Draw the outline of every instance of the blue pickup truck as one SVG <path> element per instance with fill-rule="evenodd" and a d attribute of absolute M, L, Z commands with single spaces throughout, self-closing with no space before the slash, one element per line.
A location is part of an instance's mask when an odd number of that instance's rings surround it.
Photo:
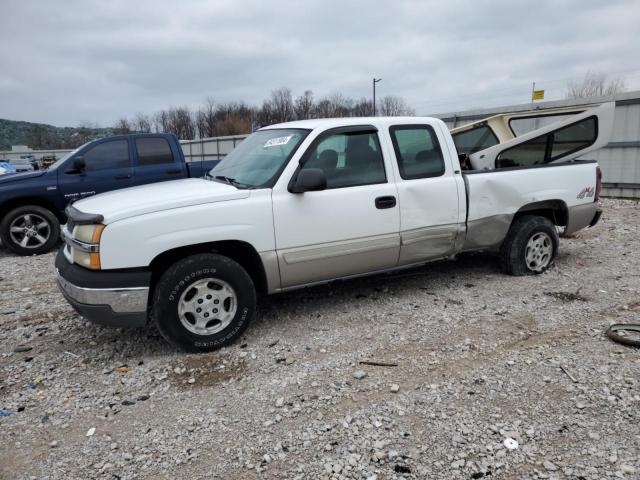
<path fill-rule="evenodd" d="M 173 134 L 131 134 L 98 139 L 81 146 L 56 162 L 46 170 L 0 176 L 0 236 L 3 246 L 20 255 L 40 254 L 49 251 L 57 244 L 60 234 L 60 225 L 66 222 L 64 209 L 72 201 L 100 193 L 133 186 L 190 177 L 203 177 L 218 161 L 206 161 L 186 162 L 178 140 Z"/>

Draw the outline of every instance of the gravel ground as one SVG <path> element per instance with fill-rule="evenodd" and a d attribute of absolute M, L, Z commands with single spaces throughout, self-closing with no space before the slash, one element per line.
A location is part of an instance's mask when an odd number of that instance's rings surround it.
<path fill-rule="evenodd" d="M 52 269 L 54 254 L 24 259 L 0 250 L 0 408 L 6 416 L 0 417 L 0 478 L 61 478 L 157 479 L 348 478 L 367 479 L 420 478 L 474 479 L 481 478 L 640 478 L 640 350 L 614 344 L 602 334 L 609 323 L 640 320 L 640 207 L 635 201 L 605 200 L 603 222 L 562 242 L 556 268 L 541 276 L 514 278 L 500 274 L 494 256 L 480 253 L 414 270 L 284 294 L 262 301 L 258 318 L 237 344 L 212 354 L 188 355 L 172 350 L 153 329 L 117 330 L 90 325 L 75 314 L 56 289 Z M 364 359 L 391 363 L 397 366 L 360 365 Z"/>

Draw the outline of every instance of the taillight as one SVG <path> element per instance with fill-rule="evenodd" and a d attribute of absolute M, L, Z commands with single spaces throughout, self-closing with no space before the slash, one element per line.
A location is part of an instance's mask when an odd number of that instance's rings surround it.
<path fill-rule="evenodd" d="M 602 184 L 602 171 L 601 169 L 598 165 L 596 168 L 596 183 L 594 201 L 598 201 L 601 192 Z"/>

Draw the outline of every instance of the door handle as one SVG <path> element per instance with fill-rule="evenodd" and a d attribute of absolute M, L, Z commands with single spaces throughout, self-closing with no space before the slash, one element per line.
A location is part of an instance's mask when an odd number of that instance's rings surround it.
<path fill-rule="evenodd" d="M 383 209 L 392 208 L 396 206 L 396 198 L 393 196 L 380 196 L 382 197 L 377 197 L 375 200 L 375 205 L 377 209 Z"/>
<path fill-rule="evenodd" d="M 133 176 L 130 174 L 120 174 L 115 176 L 114 179 L 119 180 L 129 179 Z"/>
<path fill-rule="evenodd" d="M 169 169 L 165 171 L 165 173 L 170 174 L 179 174 L 183 171 L 180 169 Z"/>

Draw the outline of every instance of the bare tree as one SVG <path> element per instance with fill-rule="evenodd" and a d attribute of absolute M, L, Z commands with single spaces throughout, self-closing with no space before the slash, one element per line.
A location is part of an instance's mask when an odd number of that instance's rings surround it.
<path fill-rule="evenodd" d="M 281 122 L 286 122 L 294 119 L 294 110 L 292 97 L 290 88 L 282 87 L 280 89 L 276 90 L 271 93 L 271 103 L 273 107 L 276 118 Z"/>
<path fill-rule="evenodd" d="M 192 114 L 188 107 L 185 106 L 179 107 L 170 108 L 166 113 L 166 124 L 163 128 L 166 133 L 173 133 L 181 140 L 189 140 L 195 138 L 195 123 Z M 165 113 L 164 111 L 160 113 Z"/>
<path fill-rule="evenodd" d="M 395 96 L 386 96 L 378 101 L 377 109 L 380 115 L 385 116 L 414 116 L 416 112 L 407 105 L 403 98 Z"/>
<path fill-rule="evenodd" d="M 301 120 L 312 118 L 313 113 L 314 109 L 314 103 L 313 94 L 311 90 L 306 90 L 303 95 L 296 98 L 294 107 L 295 115 L 296 119 Z"/>
<path fill-rule="evenodd" d="M 114 135 L 115 134 L 126 134 L 131 132 L 131 126 L 129 120 L 123 117 L 118 120 L 117 121 L 113 128 Z"/>
<path fill-rule="evenodd" d="M 174 133 L 181 139 L 205 138 L 218 136 L 244 134 L 250 133 L 255 127 L 290 121 L 296 119 L 344 117 L 355 116 L 369 116 L 373 114 L 373 103 L 365 97 L 355 100 L 337 92 L 323 98 L 316 103 L 312 91 L 307 90 L 294 101 L 290 89 L 285 86 L 271 92 L 270 97 L 264 101 L 261 108 L 252 107 L 243 102 L 231 102 L 219 104 L 209 97 L 193 114 L 187 107 L 171 108 L 160 111 L 150 117 L 139 112 L 133 120 L 120 119 L 114 128 L 129 131 L 167 133 Z M 401 97 L 389 96 L 381 99 L 379 103 L 379 112 L 383 115 L 414 115 L 414 112 Z"/>
<path fill-rule="evenodd" d="M 138 112 L 132 122 L 133 130 L 139 133 L 151 133 L 151 120 L 148 115 Z"/>
<path fill-rule="evenodd" d="M 157 133 L 165 133 L 169 132 L 169 125 L 168 112 L 165 110 L 161 110 L 154 115 L 153 120 L 153 130 Z"/>
<path fill-rule="evenodd" d="M 314 117 L 319 118 L 332 118 L 332 106 L 330 101 L 326 98 L 323 98 L 319 101 L 318 101 L 314 109 L 315 113 L 314 112 Z"/>
<path fill-rule="evenodd" d="M 626 87 L 624 80 L 616 78 L 607 82 L 607 75 L 603 73 L 591 72 L 589 70 L 582 81 L 570 81 L 567 86 L 566 98 L 584 98 L 588 97 L 610 95 L 625 91 Z"/>
<path fill-rule="evenodd" d="M 373 116 L 373 102 L 363 97 L 356 101 L 353 106 L 351 112 L 352 116 L 359 117 Z"/>
<path fill-rule="evenodd" d="M 270 98 L 264 101 L 258 115 L 258 120 L 261 125 L 266 125 L 290 121 L 294 119 L 294 107 L 290 89 L 286 87 L 282 87 L 271 92 Z"/>
<path fill-rule="evenodd" d="M 334 93 L 329 96 L 322 98 L 317 104 L 315 110 L 315 116 L 319 118 L 327 118 L 346 117 L 351 116 L 351 112 L 353 107 L 353 99 L 346 97 L 340 93 Z"/>
<path fill-rule="evenodd" d="M 250 133 L 252 130 L 254 119 L 256 115 L 255 110 L 242 103 L 231 102 L 226 104 L 222 104 L 217 107 L 215 111 L 215 125 L 214 134 L 218 136 L 244 134 Z"/>
<path fill-rule="evenodd" d="M 346 117 L 350 116 L 353 106 L 353 101 L 351 98 L 347 97 L 340 93 L 334 93 L 328 97 L 331 110 L 332 110 L 331 115 L 333 117 Z"/>
<path fill-rule="evenodd" d="M 206 138 L 215 136 L 216 124 L 216 108 L 215 101 L 209 96 L 205 101 L 204 105 L 199 108 L 196 117 L 196 121 L 199 138 Z"/>

